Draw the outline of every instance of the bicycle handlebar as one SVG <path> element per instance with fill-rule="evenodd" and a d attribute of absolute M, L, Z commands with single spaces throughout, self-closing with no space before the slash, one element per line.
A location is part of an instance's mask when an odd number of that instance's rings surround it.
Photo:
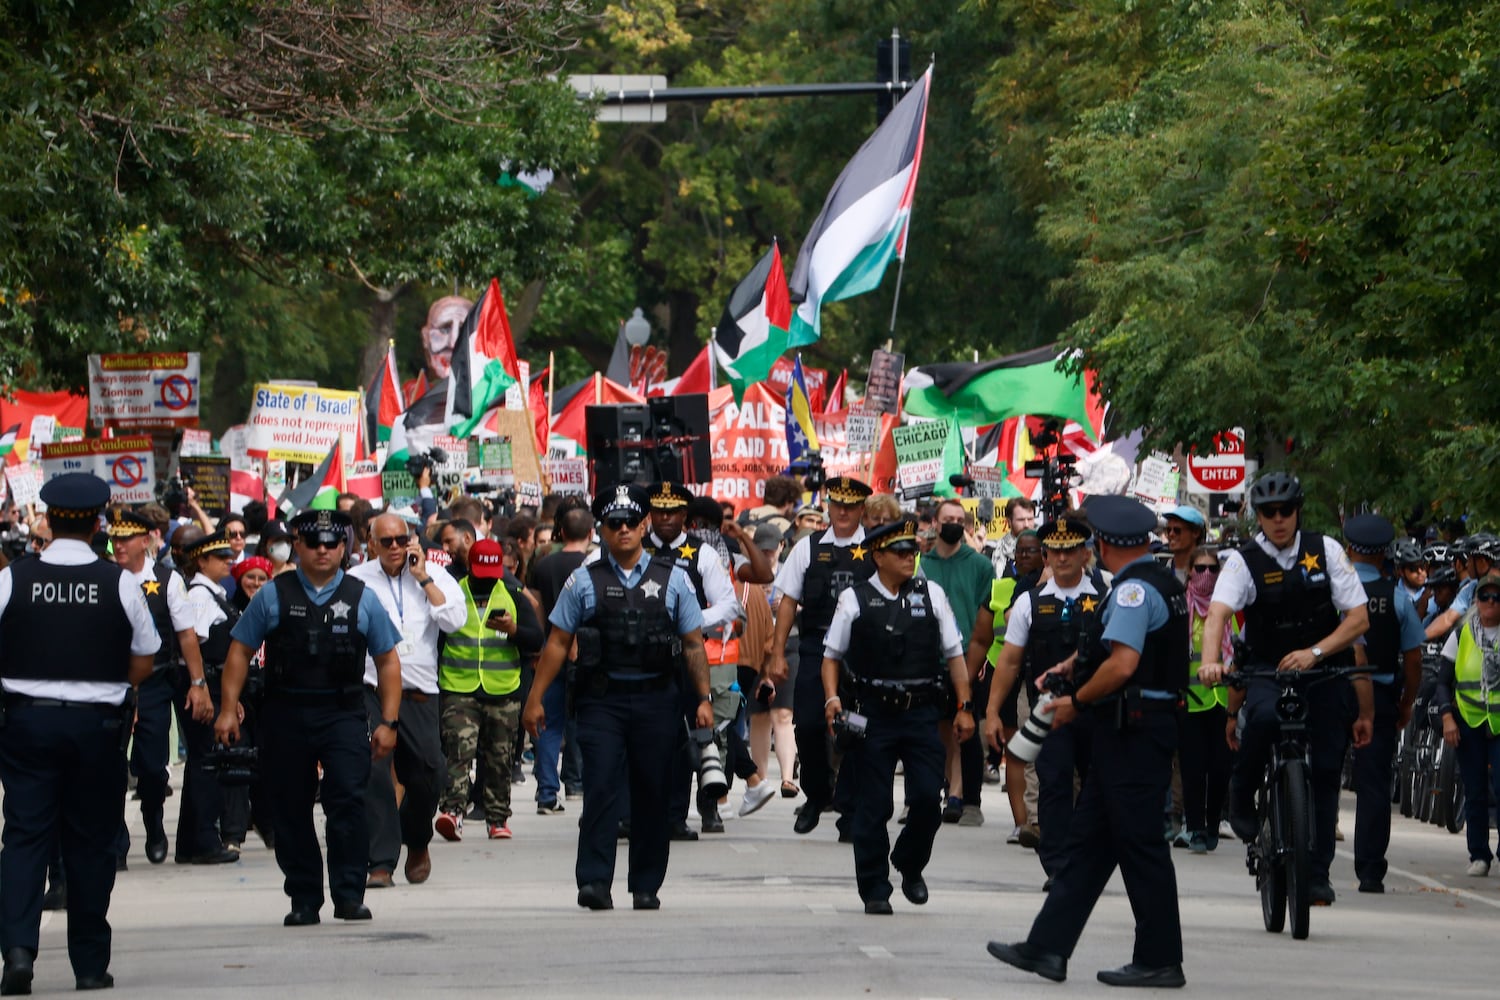
<path fill-rule="evenodd" d="M 1308 686 L 1330 680 L 1353 675 L 1373 673 L 1375 668 L 1369 665 L 1358 665 L 1346 666 L 1328 665 L 1300 671 L 1292 670 L 1279 670 L 1274 664 L 1249 664 L 1224 673 L 1223 682 L 1227 686 L 1243 688 L 1250 679 L 1273 679 L 1281 683 L 1293 683 L 1299 686 Z"/>

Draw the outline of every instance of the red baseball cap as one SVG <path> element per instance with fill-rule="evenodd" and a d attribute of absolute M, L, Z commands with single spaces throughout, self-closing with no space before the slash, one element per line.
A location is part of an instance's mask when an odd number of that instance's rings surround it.
<path fill-rule="evenodd" d="M 504 575 L 503 550 L 499 542 L 489 539 L 481 539 L 473 544 L 468 553 L 469 571 L 475 578 L 498 579 Z"/>

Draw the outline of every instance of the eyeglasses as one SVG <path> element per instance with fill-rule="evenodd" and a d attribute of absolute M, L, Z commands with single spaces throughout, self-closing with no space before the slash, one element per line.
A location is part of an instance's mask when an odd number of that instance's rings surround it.
<path fill-rule="evenodd" d="M 1192 566 L 1193 573 L 1209 572 L 1216 574 L 1220 572 L 1220 566 L 1217 564 L 1201 564 Z"/>
<path fill-rule="evenodd" d="M 388 548 L 393 547 L 404 547 L 408 545 L 410 540 L 410 534 L 403 534 L 391 536 L 381 536 L 375 539 L 379 546 Z"/>
<path fill-rule="evenodd" d="M 1476 601 L 1484 603 L 1500 603 L 1500 592 L 1491 591 L 1487 591 L 1476 596 Z"/>
<path fill-rule="evenodd" d="M 883 551 L 899 556 L 915 556 L 919 551 L 918 547 L 909 543 L 900 543 L 886 547 Z"/>
<path fill-rule="evenodd" d="M 225 536 L 228 539 L 242 539 L 246 538 L 246 532 L 242 531 L 228 531 Z"/>
<path fill-rule="evenodd" d="M 303 536 L 301 539 L 304 545 L 311 549 L 319 549 L 332 550 L 337 548 L 344 544 L 344 540 L 342 536 L 333 538 L 327 536 L 317 537 L 311 537 Z"/>
<path fill-rule="evenodd" d="M 1017 548 L 1015 551 L 1015 555 L 1020 556 L 1036 556 L 1041 554 L 1041 548 Z"/>
<path fill-rule="evenodd" d="M 603 523 L 606 528 L 611 531 L 617 532 L 627 528 L 633 530 L 639 527 L 643 520 L 643 518 L 636 516 L 626 518 L 614 517 L 606 518 Z"/>
<path fill-rule="evenodd" d="M 1255 508 L 1258 515 L 1271 519 L 1291 518 L 1295 516 L 1300 509 L 1300 505 L 1293 503 L 1284 503 L 1280 504 L 1265 504 Z"/>
<path fill-rule="evenodd" d="M 1163 530 L 1165 534 L 1174 535 L 1188 533 L 1189 529 L 1184 525 L 1176 524 L 1166 526 Z"/>

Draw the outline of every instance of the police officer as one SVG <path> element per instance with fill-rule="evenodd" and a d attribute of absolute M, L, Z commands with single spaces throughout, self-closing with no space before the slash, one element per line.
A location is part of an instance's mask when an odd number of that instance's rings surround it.
<path fill-rule="evenodd" d="M 1161 836 L 1160 813 L 1169 784 L 1177 735 L 1176 710 L 1190 655 L 1188 611 L 1184 590 L 1171 570 L 1154 562 L 1148 547 L 1157 516 L 1141 504 L 1125 497 L 1090 497 L 1086 509 L 1104 566 L 1115 574 L 1113 589 L 1104 603 L 1101 659 L 1074 694 L 1057 698 L 1054 724 L 1068 724 L 1081 710 L 1094 716 L 1092 759 L 1069 831 L 1064 860 L 1052 888 L 1025 941 L 1012 944 L 991 941 L 987 949 L 997 959 L 1056 982 L 1065 979 L 1068 961 L 1099 898 L 1118 865 L 1136 921 L 1133 961 L 1119 969 L 1098 972 L 1098 979 L 1108 985 L 1169 988 L 1184 986 L 1180 920 L 1170 848 Z"/>
<path fill-rule="evenodd" d="M 1208 686 L 1221 682 L 1224 666 L 1218 661 L 1223 632 L 1231 615 L 1243 609 L 1251 664 L 1275 664 L 1279 670 L 1305 670 L 1322 663 L 1353 665 L 1352 643 L 1368 629 L 1367 593 L 1339 544 L 1319 533 L 1299 530 L 1299 516 L 1304 497 L 1299 479 L 1287 472 L 1272 472 L 1257 479 L 1249 494 L 1260 528 L 1253 540 L 1225 554 L 1204 630 L 1199 680 Z M 1341 776 L 1351 717 L 1346 686 L 1323 683 L 1308 690 L 1309 725 L 1315 837 L 1309 894 L 1313 905 L 1332 905 L 1335 895 L 1327 875 L 1333 858 Z M 1231 779 L 1229 820 L 1236 835 L 1248 842 L 1257 835 L 1255 797 L 1276 729 L 1275 701 L 1280 688 L 1264 678 L 1231 693 L 1231 714 L 1244 707 L 1244 721 Z M 1368 682 L 1363 676 L 1354 685 L 1360 705 L 1354 731 L 1356 747 L 1368 742 L 1373 707 Z M 1236 725 L 1233 713 L 1226 727 Z"/>
<path fill-rule="evenodd" d="M 714 549 L 684 530 L 685 518 L 694 496 L 681 482 L 661 481 L 649 486 L 650 530 L 642 544 L 654 558 L 673 562 L 683 569 L 692 585 L 702 613 L 702 631 L 705 638 L 722 640 L 732 634 L 734 626 L 743 613 L 730 578 Z M 683 726 L 681 743 L 674 759 L 674 769 L 669 797 L 670 836 L 675 840 L 696 841 L 699 835 L 687 827 L 686 818 L 693 777 L 693 755 L 689 746 L 687 729 Z M 718 800 L 699 794 L 697 805 L 704 833 L 724 833 L 724 825 L 717 812 Z M 685 688 L 684 714 L 690 719 L 697 713 L 695 699 L 690 687 Z"/>
<path fill-rule="evenodd" d="M 848 710 L 869 719 L 864 737 L 845 735 L 849 752 L 858 759 L 852 791 L 854 810 L 851 827 L 858 890 L 867 914 L 892 914 L 890 866 L 902 874 L 902 894 L 914 905 L 926 904 L 929 894 L 923 875 L 941 819 L 940 805 L 945 754 L 937 726 L 944 713 L 945 678 L 951 678 L 958 700 L 953 732 L 961 742 L 974 734 L 975 726 L 962 638 L 946 595 L 937 582 L 914 578 L 918 550 L 915 521 L 900 520 L 878 527 L 865 537 L 878 572 L 842 592 L 826 637 L 820 675 L 825 695 L 825 718 L 830 730 L 845 728 L 840 665 L 846 670 Z M 898 759 L 903 764 L 909 809 L 905 826 L 892 851 L 886 827 L 892 813 L 894 773 Z"/>
<path fill-rule="evenodd" d="M 790 671 L 784 651 L 800 606 L 799 670 L 794 685 L 794 723 L 802 786 L 806 799 L 797 816 L 793 830 L 801 835 L 811 832 L 818 824 L 822 810 L 832 799 L 831 774 L 821 672 L 813 666 L 822 662 L 825 635 L 842 591 L 874 574 L 875 564 L 864 544 L 863 505 L 873 491 L 866 483 L 843 475 L 825 484 L 832 528 L 797 541 L 777 575 L 774 589 L 781 595 L 776 612 L 776 628 L 766 672 L 774 685 L 785 685 Z"/>
<path fill-rule="evenodd" d="M 1421 658 L 1425 635 L 1413 603 L 1395 580 L 1381 575 L 1381 565 L 1396 533 L 1390 522 L 1377 514 L 1364 514 L 1348 519 L 1343 529 L 1353 567 L 1365 590 L 1370 627 L 1363 637 L 1366 662 L 1372 667 L 1373 727 L 1370 744 L 1355 749 L 1353 758 L 1356 819 L 1354 838 L 1354 864 L 1360 892 L 1381 894 L 1387 866 L 1386 855 L 1390 837 L 1392 764 L 1398 732 L 1407 724 L 1421 680 Z"/>
<path fill-rule="evenodd" d="M 68 950 L 78 990 L 110 988 L 111 929 L 107 917 L 116 871 L 116 838 L 123 823 L 126 783 L 125 745 L 133 712 L 129 689 L 150 678 L 160 639 L 138 584 L 122 568 L 99 559 L 89 545 L 110 495 L 109 485 L 91 474 L 71 472 L 51 480 L 40 488 L 53 540 L 38 559 L 20 560 L 0 572 L 0 687 L 3 691 L 3 724 L 0 728 L 0 781 L 4 788 L 4 848 L 0 855 L 0 995 L 30 994 L 47 866 L 60 841 L 68 885 Z"/>
<path fill-rule="evenodd" d="M 1052 576 L 1044 585 L 1017 596 L 1006 621 L 1004 645 L 1000 651 L 986 719 L 996 718 L 1013 686 L 1024 683 L 1033 701 L 1041 678 L 1062 663 L 1070 663 L 1081 648 L 1090 650 L 1098 641 L 1104 599 L 1085 570 L 1089 556 L 1090 528 L 1073 514 L 1049 522 L 1038 532 Z M 1085 717 L 1067 723 L 1055 722 L 1035 761 L 1038 788 L 1037 803 L 1041 837 L 1036 851 L 1050 885 L 1062 865 L 1074 811 L 1075 776 L 1085 778 L 1091 757 L 1093 719 Z M 991 744 L 997 743 L 998 726 L 990 731 Z"/>
<path fill-rule="evenodd" d="M 553 627 L 536 667 L 536 674 L 523 715 L 523 724 L 534 740 L 543 725 L 563 725 L 564 719 L 547 719 L 541 697 L 559 673 L 577 634 L 579 644 L 576 713 L 585 787 L 576 866 L 577 904 L 592 910 L 611 909 L 618 825 L 622 817 L 621 790 L 628 786 L 630 834 L 628 883 L 635 909 L 656 910 L 660 905 L 657 893 L 665 877 L 669 845 L 667 810 L 668 784 L 682 726 L 678 655 L 686 661 L 686 677 L 698 702 L 694 722 L 699 729 L 712 726 L 710 680 L 701 632 L 702 614 L 686 573 L 668 561 L 652 558 L 642 545 L 649 494 L 640 486 L 620 484 L 602 491 L 593 502 L 606 552 L 602 559 L 574 570 L 549 617 Z"/>
<path fill-rule="evenodd" d="M 129 770 L 136 778 L 146 836 L 146 856 L 153 865 L 163 863 L 169 851 L 163 818 L 174 694 L 180 694 L 183 717 L 201 724 L 210 723 L 215 712 L 204 682 L 205 672 L 184 580 L 175 570 L 149 559 L 154 523 L 142 513 L 120 506 L 108 511 L 108 530 L 113 546 L 115 561 L 141 589 L 162 642 L 154 659 L 152 676 L 139 685 Z M 121 828 L 122 859 L 128 849 L 129 837 Z M 179 658 L 187 678 L 179 677 Z"/>
<path fill-rule="evenodd" d="M 368 853 L 365 795 L 372 759 L 381 760 L 395 748 L 401 700 L 400 633 L 372 591 L 341 570 L 351 519 L 339 511 L 307 510 L 291 520 L 298 566 L 295 572 L 279 575 L 257 592 L 236 626 L 221 680 L 222 706 L 215 728 L 217 741 L 232 745 L 239 737 L 237 710 L 251 655 L 264 643 L 265 696 L 260 718 L 261 767 L 267 774 L 273 814 L 275 852 L 292 908 L 283 923 L 288 926 L 316 925 L 324 898 L 322 864 L 312 812 L 317 797 L 326 816 L 329 888 L 336 919 L 369 920 L 372 912 L 363 904 Z M 381 722 L 371 729 L 362 703 L 366 652 L 376 661 Z"/>

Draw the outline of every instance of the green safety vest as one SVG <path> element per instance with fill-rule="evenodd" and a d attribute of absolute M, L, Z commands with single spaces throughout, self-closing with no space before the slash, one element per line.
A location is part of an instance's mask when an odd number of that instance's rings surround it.
<path fill-rule="evenodd" d="M 1455 693 L 1459 714 L 1470 728 L 1479 729 L 1487 725 L 1491 735 L 1500 735 L 1500 691 L 1486 689 L 1483 682 L 1484 651 L 1474 637 L 1474 629 L 1466 625 L 1462 629 L 1459 639 L 1455 664 Z"/>
<path fill-rule="evenodd" d="M 998 578 L 992 582 L 992 588 L 989 606 L 994 616 L 993 640 L 987 654 L 987 661 L 992 667 L 997 664 L 1000 651 L 1004 644 L 1005 616 L 1014 599 L 1015 586 L 1017 582 L 1015 578 Z"/>
<path fill-rule="evenodd" d="M 467 608 L 467 618 L 462 628 L 447 635 L 439 661 L 438 682 L 440 690 L 455 693 L 473 693 L 482 687 L 487 695 L 502 696 L 516 692 L 520 685 L 520 652 L 510 637 L 483 625 L 492 612 L 507 611 L 513 619 L 517 617 L 515 604 L 503 582 L 497 581 L 483 612 L 477 607 L 471 591 L 469 578 L 465 577 L 459 583 Z"/>
<path fill-rule="evenodd" d="M 1218 706 L 1228 708 L 1228 688 L 1224 685 L 1206 687 L 1197 682 L 1197 672 L 1201 663 L 1201 656 L 1204 630 L 1206 619 L 1193 616 L 1190 628 L 1191 634 L 1191 653 L 1189 663 L 1189 683 L 1186 689 L 1186 703 L 1189 713 L 1196 713 L 1208 711 Z M 1232 617 L 1227 625 L 1235 635 L 1238 630 L 1237 623 Z"/>

